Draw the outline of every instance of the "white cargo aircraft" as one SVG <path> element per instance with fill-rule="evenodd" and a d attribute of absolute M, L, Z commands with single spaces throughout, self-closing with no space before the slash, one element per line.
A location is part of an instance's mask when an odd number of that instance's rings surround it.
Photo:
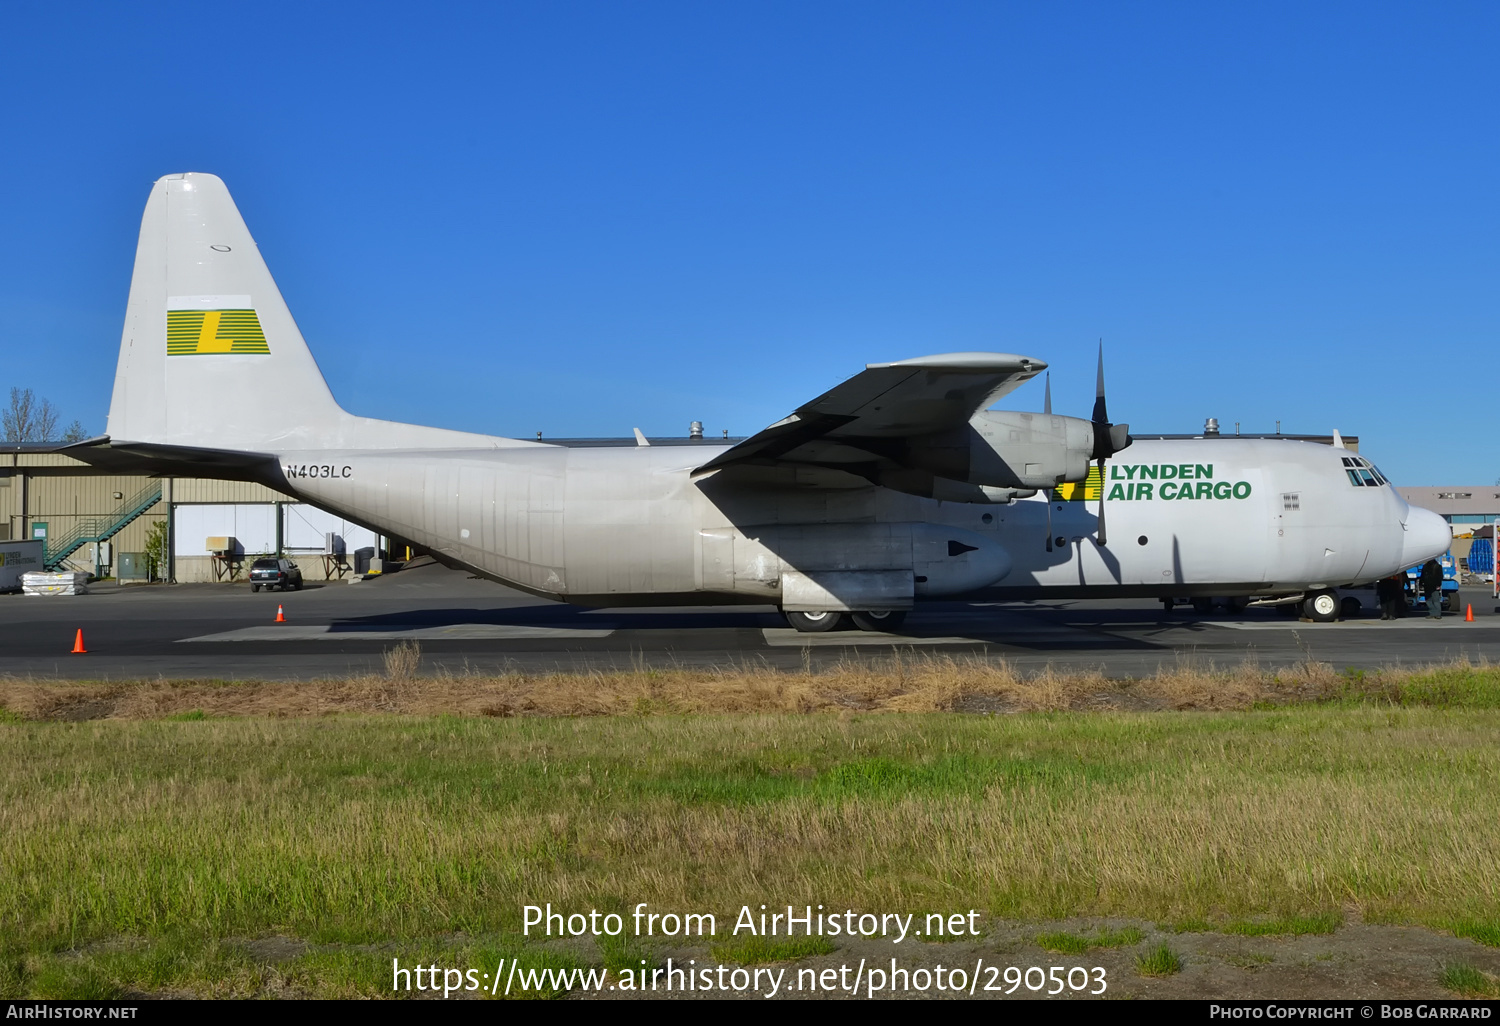
<path fill-rule="evenodd" d="M 851 618 L 860 629 L 893 629 L 917 599 L 968 595 L 1120 597 L 1237 596 L 1300 604 L 1316 620 L 1340 614 L 1335 588 L 1372 581 L 1446 551 L 1451 533 L 1439 515 L 1407 504 L 1370 464 L 1347 449 L 1291 440 L 1134 440 L 1107 419 L 1101 366 L 1093 420 L 989 409 L 990 405 L 1045 369 L 1042 360 L 996 353 L 956 353 L 873 365 L 747 440 L 582 448 L 359 418 L 339 408 L 221 179 L 189 172 L 155 182 L 143 217 L 106 434 L 67 451 L 100 467 L 258 481 L 426 550 L 441 561 L 540 596 L 586 605 L 776 603 L 799 631 L 827 630 Z"/>

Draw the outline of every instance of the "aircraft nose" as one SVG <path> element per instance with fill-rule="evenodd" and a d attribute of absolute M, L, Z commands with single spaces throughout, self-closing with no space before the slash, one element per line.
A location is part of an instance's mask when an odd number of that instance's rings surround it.
<path fill-rule="evenodd" d="M 1403 539 L 1403 565 L 1409 567 L 1423 563 L 1448 551 L 1452 544 L 1452 532 L 1450 526 L 1440 515 L 1421 507 L 1411 507 L 1405 526 L 1406 530 Z"/>

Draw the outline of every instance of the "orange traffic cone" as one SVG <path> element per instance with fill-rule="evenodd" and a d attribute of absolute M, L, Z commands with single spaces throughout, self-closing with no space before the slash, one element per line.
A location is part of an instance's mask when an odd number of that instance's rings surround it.
<path fill-rule="evenodd" d="M 1474 622 L 1472 603 L 1468 603 L 1465 618 L 1465 622 Z"/>
<path fill-rule="evenodd" d="M 280 623 L 285 622 L 285 618 L 283 613 L 282 606 L 278 603 L 278 610 L 276 615 L 275 622 Z"/>
<path fill-rule="evenodd" d="M 86 654 L 87 652 L 84 645 L 81 628 L 79 628 L 76 633 L 74 645 L 70 654 Z"/>

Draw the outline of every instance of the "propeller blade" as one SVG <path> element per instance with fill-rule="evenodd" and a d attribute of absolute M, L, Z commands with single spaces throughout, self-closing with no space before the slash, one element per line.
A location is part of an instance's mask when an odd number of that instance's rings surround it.
<path fill-rule="evenodd" d="M 1102 339 L 1100 344 L 1096 382 L 1096 400 L 1091 421 L 1094 433 L 1094 441 L 1091 459 L 1106 459 L 1130 445 L 1131 441 L 1126 424 L 1116 425 L 1109 421 L 1106 399 L 1102 345 Z"/>
<path fill-rule="evenodd" d="M 1099 345 L 1096 384 L 1096 400 L 1093 412 L 1092 419 L 1096 426 L 1103 425 L 1107 428 L 1109 424 L 1105 394 L 1105 381 L 1101 339 Z"/>
<path fill-rule="evenodd" d="M 1050 386 L 1050 371 L 1046 373 L 1045 384 L 1044 414 L 1048 415 L 1052 415 L 1052 400 Z"/>
<path fill-rule="evenodd" d="M 1107 542 L 1105 519 L 1105 460 L 1101 457 L 1098 462 L 1100 474 L 1100 490 L 1097 535 L 1097 541 L 1100 546 L 1105 546 Z"/>

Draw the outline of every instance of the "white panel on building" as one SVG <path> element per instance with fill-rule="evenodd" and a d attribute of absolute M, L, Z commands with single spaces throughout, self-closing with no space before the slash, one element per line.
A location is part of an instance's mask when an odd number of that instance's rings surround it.
<path fill-rule="evenodd" d="M 174 554 L 178 556 L 203 556 L 208 554 L 205 544 L 207 538 L 229 536 L 236 540 L 236 551 L 246 554 L 273 553 L 276 545 L 276 507 L 271 504 L 204 505 L 188 504 L 174 506 Z"/>
<path fill-rule="evenodd" d="M 331 534 L 343 539 L 343 552 L 351 554 L 363 547 L 378 547 L 375 533 L 343 519 L 337 515 L 307 504 L 288 504 L 283 507 L 284 523 L 283 546 L 288 552 L 324 553 L 327 535 Z"/>

